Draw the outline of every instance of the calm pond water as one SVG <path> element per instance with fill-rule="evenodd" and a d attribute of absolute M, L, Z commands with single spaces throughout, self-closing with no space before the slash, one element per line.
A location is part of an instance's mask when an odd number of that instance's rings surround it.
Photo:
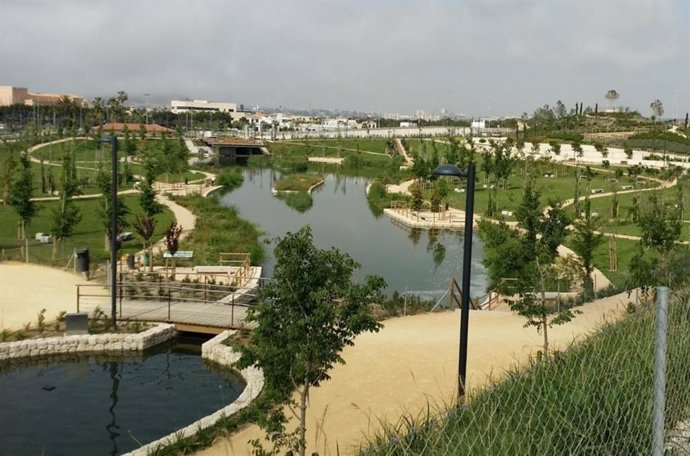
<path fill-rule="evenodd" d="M 203 417 L 232 402 L 244 388 L 243 380 L 230 371 L 212 368 L 202 360 L 198 353 L 199 347 L 167 344 L 147 352 L 138 358 L 92 357 L 75 361 L 50 363 L 26 361 L 21 364 L 0 364 L 0 455 L 69 456 L 118 455 L 141 446 L 137 442 L 144 444 L 162 437 Z"/>
<path fill-rule="evenodd" d="M 268 239 L 284 236 L 288 232 L 294 232 L 304 225 L 309 224 L 313 232 L 315 244 L 321 248 L 335 247 L 347 253 L 363 266 L 358 275 L 375 274 L 383 276 L 388 284 L 388 291 L 407 291 L 427 298 L 440 297 L 449 287 L 450 278 L 454 276 L 460 281 L 462 269 L 462 232 L 432 232 L 406 229 L 396 226 L 384 215 L 376 216 L 369 207 L 364 193 L 370 178 L 325 174 L 325 184 L 313 192 L 313 206 L 302 214 L 271 194 L 272 183 L 280 177 L 277 172 L 267 169 L 244 169 L 245 181 L 241 187 L 221 197 L 221 202 L 227 206 L 235 206 L 243 218 L 256 223 Z M 473 297 L 485 295 L 488 277 L 481 263 L 483 255 L 481 242 L 475 233 L 473 240 L 472 277 L 471 289 Z M 267 246 L 267 254 L 264 263 L 264 276 L 271 276 L 274 262 L 272 247 Z"/>

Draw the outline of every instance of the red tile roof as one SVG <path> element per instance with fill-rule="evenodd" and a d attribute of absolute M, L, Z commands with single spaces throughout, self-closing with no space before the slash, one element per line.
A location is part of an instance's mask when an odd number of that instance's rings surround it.
<path fill-rule="evenodd" d="M 126 124 L 128 131 L 135 133 L 140 131 L 141 124 L 133 123 L 107 123 L 102 126 L 103 131 L 118 131 L 116 132 L 124 131 Z M 146 133 L 168 133 L 170 134 L 175 132 L 175 130 L 168 128 L 162 126 L 157 124 L 145 124 L 144 126 Z M 98 127 L 93 127 L 94 131 L 98 129 Z"/>

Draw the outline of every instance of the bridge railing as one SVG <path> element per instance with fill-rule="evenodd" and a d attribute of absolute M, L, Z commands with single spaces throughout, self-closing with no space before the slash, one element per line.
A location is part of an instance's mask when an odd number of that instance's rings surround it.
<path fill-rule="evenodd" d="M 228 328 L 237 328 L 245 326 L 245 319 L 248 309 L 256 299 L 257 288 L 245 288 L 209 283 L 149 281 L 135 281 L 119 280 L 117 284 L 117 318 L 123 321 L 161 321 Z M 98 284 L 77 285 L 76 311 L 92 313 L 98 308 L 108 314 L 111 303 L 110 287 Z"/>
<path fill-rule="evenodd" d="M 232 285 L 239 287 L 246 287 L 252 276 L 251 258 L 249 253 L 220 253 L 219 264 L 222 266 L 229 266 L 234 268 L 229 275 L 231 278 Z"/>

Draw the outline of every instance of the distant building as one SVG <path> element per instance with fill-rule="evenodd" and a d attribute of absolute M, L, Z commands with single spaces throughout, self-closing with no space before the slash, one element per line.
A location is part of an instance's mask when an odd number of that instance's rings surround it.
<path fill-rule="evenodd" d="M 29 106 L 39 105 L 42 106 L 49 106 L 58 104 L 62 99 L 67 98 L 75 103 L 79 106 L 85 106 L 86 102 L 83 98 L 77 95 L 69 94 L 51 93 L 29 92 L 27 88 L 8 86 L 0 86 L 0 106 L 9 106 L 15 104 L 21 104 Z"/>
<path fill-rule="evenodd" d="M 473 120 L 471 123 L 471 128 L 474 129 L 482 129 L 486 128 L 486 121 L 484 120 Z"/>
<path fill-rule="evenodd" d="M 622 106 L 618 106 L 616 107 L 610 107 L 603 109 L 604 114 L 605 113 L 625 113 L 630 112 L 630 108 L 628 107 Z"/>
<path fill-rule="evenodd" d="M 417 123 L 416 122 L 408 121 L 402 121 L 399 123 L 399 127 L 402 128 L 415 128 L 417 127 Z"/>
<path fill-rule="evenodd" d="M 187 112 L 210 112 L 233 113 L 244 110 L 242 105 L 240 105 L 238 110 L 238 105 L 234 103 L 214 102 L 210 102 L 206 100 L 171 100 L 171 111 L 176 114 Z"/>
<path fill-rule="evenodd" d="M 356 120 L 343 117 L 336 118 L 328 118 L 323 121 L 322 125 L 324 129 L 356 129 L 361 128 L 359 124 Z"/>

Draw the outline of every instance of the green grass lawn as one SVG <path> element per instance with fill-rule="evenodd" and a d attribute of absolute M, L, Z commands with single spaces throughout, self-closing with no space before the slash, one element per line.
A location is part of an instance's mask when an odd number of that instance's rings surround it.
<path fill-rule="evenodd" d="M 638 241 L 617 238 L 616 244 L 618 267 L 616 271 L 609 271 L 609 240 L 606 236 L 603 242 L 595 251 L 593 260 L 594 264 L 615 286 L 620 288 L 624 287 L 631 261 L 638 249 L 639 243 Z M 565 239 L 564 245 L 572 249 L 572 235 Z"/>
<path fill-rule="evenodd" d="M 41 172 L 41 164 L 32 162 L 31 167 L 33 178 L 33 197 L 37 198 L 50 196 L 50 175 L 52 174 L 55 189 L 59 191 L 59 184 L 62 174 L 62 166 L 54 166 L 43 164 L 43 172 Z M 100 193 L 100 189 L 97 185 L 97 179 L 98 171 L 90 169 L 83 169 L 80 164 L 77 164 L 77 179 L 81 182 L 80 189 L 82 194 L 95 194 Z M 118 184 L 119 190 L 124 190 L 132 188 L 133 178 L 126 182 L 120 177 Z M 42 173 L 45 184 L 45 192 L 43 192 L 41 177 Z M 134 165 L 128 165 L 130 173 L 134 171 Z M 106 172 L 110 173 L 109 163 L 107 164 Z M 120 164 L 120 171 L 124 168 Z"/>
<path fill-rule="evenodd" d="M 536 176 L 536 186 L 542 196 L 542 203 L 545 207 L 549 199 L 564 201 L 575 197 L 575 168 L 563 165 L 553 164 L 548 165 L 533 163 L 532 168 Z M 525 181 L 523 171 L 524 173 L 525 162 L 518 162 L 513 173 L 509 179 L 510 185 L 508 190 L 504 190 L 500 185 L 497 191 L 497 207 L 499 215 L 502 210 L 515 212 L 520 204 Z M 611 191 L 625 185 L 633 185 L 634 180 L 626 175 L 617 182 L 610 181 L 612 176 L 604 173 L 597 173 L 590 182 L 580 180 L 580 195 L 584 196 L 588 189 L 588 185 L 592 189 L 602 189 L 604 193 Z M 486 214 L 491 189 L 485 186 L 485 174 L 478 169 L 479 180 L 475 185 L 475 213 Z M 451 191 L 448 197 L 449 204 L 454 208 L 465 209 L 465 194 Z M 451 188 L 464 188 L 465 180 L 452 179 Z M 545 177 L 546 173 L 554 177 Z M 593 204 L 598 200 L 592 200 Z"/>
<path fill-rule="evenodd" d="M 109 258 L 109 253 L 104 250 L 104 227 L 100 199 L 92 200 L 74 200 L 82 215 L 82 219 L 75 229 L 74 235 L 64 241 L 63 250 L 58 256 L 62 258 L 69 256 L 75 248 L 89 248 L 91 258 L 98 260 Z M 52 255 L 52 244 L 41 244 L 33 239 L 36 232 L 49 232 L 51 225 L 52 209 L 57 207 L 58 202 L 38 203 L 39 210 L 28 231 L 30 242 L 30 258 L 32 262 L 50 263 Z M 0 249 L 15 249 L 24 243 L 17 239 L 17 232 L 18 218 L 12 206 L 0 206 Z M 173 219 L 173 214 L 167 209 L 156 217 L 158 221 L 155 233 L 152 239 L 157 241 L 162 238 Z M 135 239 L 124 243 L 122 247 L 122 254 L 132 253 L 141 250 L 143 243 L 130 226 L 123 230 L 135 233 Z M 127 219 L 131 221 L 135 215 L 141 213 L 138 197 L 134 195 L 122 199 L 131 212 Z"/>
<path fill-rule="evenodd" d="M 110 144 L 97 144 L 93 141 L 88 139 L 77 139 L 48 145 L 32 152 L 32 156 L 38 159 L 43 159 L 47 161 L 60 161 L 63 154 L 67 151 L 74 151 L 76 161 L 105 162 L 109 162 L 111 155 Z M 118 157 L 123 158 L 126 153 L 122 150 L 118 150 Z"/>
<path fill-rule="evenodd" d="M 342 164 L 334 167 L 331 166 L 327 169 L 333 169 L 336 173 L 343 169 L 359 175 L 373 169 L 372 178 L 380 175 L 383 168 L 395 167 L 394 173 L 398 173 L 399 164 L 392 157 L 377 151 L 368 151 L 373 153 L 367 153 L 367 149 L 361 148 L 359 153 L 342 147 L 334 140 L 319 140 L 306 143 L 298 142 L 275 142 L 266 144 L 272 155 L 270 159 L 276 167 L 281 162 L 298 160 L 306 162 L 309 156 L 341 157 L 345 159 Z M 322 164 L 312 163 L 308 165 L 310 169 L 325 169 Z M 380 146 L 385 148 L 385 143 L 382 139 Z M 374 143 L 379 141 L 370 140 Z"/>
<path fill-rule="evenodd" d="M 329 148 L 336 152 L 342 149 L 353 151 L 370 152 L 380 154 L 386 154 L 386 139 L 309 139 L 305 138 L 294 142 L 284 142 L 284 144 L 293 144 L 298 143 L 305 144 L 304 149 L 312 151 L 318 151 L 321 153 L 328 153 Z"/>
<path fill-rule="evenodd" d="M 356 154 L 358 144 L 360 153 L 367 156 L 375 157 L 384 162 L 391 159 L 385 152 L 385 141 L 366 140 L 366 142 L 356 143 L 352 140 L 343 140 L 342 143 L 337 140 L 318 140 L 320 141 L 296 142 L 274 142 L 267 145 L 272 154 L 281 155 L 301 156 L 305 157 L 312 156 L 345 157 L 352 154 Z"/>
<path fill-rule="evenodd" d="M 288 175 L 276 182 L 274 188 L 278 191 L 309 192 L 310 188 L 318 183 L 323 181 L 323 177 L 319 175 L 301 174 L 297 174 L 293 175 Z"/>
<path fill-rule="evenodd" d="M 43 159 L 47 162 L 55 162 L 60 164 L 64 153 L 69 150 L 73 150 L 75 154 L 78 177 L 88 178 L 91 184 L 87 184 L 83 189 L 84 194 L 100 193 L 94 184 L 95 182 L 96 170 L 102 168 L 110 172 L 110 150 L 107 144 L 102 147 L 87 139 L 79 139 L 49 145 L 34 151 L 31 155 L 38 159 Z M 158 181 L 168 183 L 182 183 L 186 178 L 190 181 L 203 178 L 200 174 L 187 171 L 182 173 L 164 173 L 157 177 Z M 143 176 L 145 172 L 144 167 L 136 162 L 130 162 L 126 165 L 130 174 L 134 176 Z M 41 183 L 40 176 L 40 164 L 32 162 L 32 169 L 34 173 L 34 188 L 39 192 Z M 163 145 L 162 141 L 147 141 L 147 147 L 159 148 Z M 57 182 L 61 173 L 61 166 L 53 166 L 52 171 Z M 131 188 L 131 182 L 120 182 L 120 188 Z M 120 150 L 118 154 L 119 160 L 125 157 L 124 151 Z M 48 165 L 44 165 L 44 175 L 48 174 Z M 121 171 L 125 165 L 121 163 L 119 167 Z M 139 140 L 133 139 L 135 143 L 139 144 Z M 44 196 L 37 193 L 35 196 Z M 175 141 L 171 139 L 171 144 Z"/>

